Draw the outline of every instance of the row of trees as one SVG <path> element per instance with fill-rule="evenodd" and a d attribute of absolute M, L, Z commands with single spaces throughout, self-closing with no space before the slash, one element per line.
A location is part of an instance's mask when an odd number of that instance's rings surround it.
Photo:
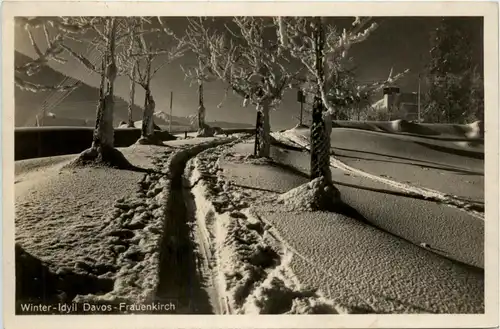
<path fill-rule="evenodd" d="M 129 77 L 131 84 L 128 125 L 133 127 L 132 114 L 136 84 L 144 89 L 145 97 L 141 138 L 139 142 L 146 144 L 158 143 L 154 134 L 153 116 L 155 104 L 151 90 L 151 82 L 155 75 L 164 65 L 181 56 L 186 49 L 181 40 L 174 37 L 172 32 L 165 26 L 160 18 L 136 17 L 33 17 L 29 18 L 16 18 L 16 22 L 26 30 L 36 55 L 35 59 L 15 68 L 15 83 L 17 87 L 34 92 L 40 92 L 52 90 L 61 91 L 78 87 L 78 85 L 64 86 L 47 86 L 31 83 L 28 77 L 35 74 L 50 61 L 67 63 L 62 54 L 68 54 L 90 71 L 100 76 L 100 84 L 93 141 L 90 149 L 81 154 L 80 160 L 84 162 L 100 162 L 111 165 L 128 166 L 127 162 L 114 147 L 114 130 L 113 123 L 114 101 L 114 86 L 117 76 L 121 75 Z M 77 49 L 92 47 L 98 52 L 101 63 L 97 63 Z M 41 41 L 36 39 L 35 31 L 44 33 L 46 45 L 45 52 L 41 50 Z M 167 47 L 162 47 L 165 42 Z"/>
<path fill-rule="evenodd" d="M 33 74 L 50 60 L 63 61 L 61 54 L 66 51 L 88 69 L 100 75 L 101 81 L 94 138 L 91 148 L 82 154 L 81 159 L 85 162 L 103 162 L 110 165 L 121 165 L 119 152 L 113 148 L 113 85 L 118 74 L 130 77 L 132 105 L 136 83 L 145 90 L 144 114 L 141 143 L 155 143 L 153 131 L 153 115 L 155 103 L 151 91 L 151 80 L 162 66 L 190 51 L 196 55 L 197 65 L 185 70 L 186 75 L 198 85 L 199 95 L 198 121 L 200 130 L 206 127 L 204 120 L 203 87 L 205 83 L 216 80 L 226 82 L 229 91 L 242 97 L 245 103 L 252 104 L 261 114 L 263 125 L 259 139 L 259 156 L 266 157 L 270 155 L 270 112 L 278 107 L 285 91 L 289 88 L 300 88 L 315 101 L 317 127 L 321 127 L 319 149 L 311 151 L 322 153 L 319 174 L 326 177 L 330 176 L 328 156 L 332 118 L 341 116 L 346 98 L 361 97 L 383 86 L 384 82 L 363 86 L 356 85 L 347 78 L 348 52 L 352 45 L 365 41 L 378 26 L 369 18 L 355 18 L 350 29 L 338 30 L 324 18 L 286 17 L 236 17 L 222 26 L 213 24 L 208 18 L 189 19 L 186 35 L 181 38 L 175 35 L 160 18 L 134 17 L 100 17 L 38 18 L 20 19 L 30 35 L 37 57 L 31 62 L 16 69 L 16 86 L 34 91 L 43 91 L 54 87 L 30 84 L 20 77 L 24 74 Z M 72 48 L 71 42 L 87 43 L 95 46 L 102 55 L 101 66 L 96 65 Z M 31 33 L 31 29 L 43 28 L 48 46 L 43 53 Z M 57 31 L 56 37 L 51 37 L 49 30 Z M 389 79 L 400 78 L 403 73 Z M 345 94 L 346 90 L 351 91 L 350 95 Z M 168 46 L 162 48 L 162 42 Z"/>

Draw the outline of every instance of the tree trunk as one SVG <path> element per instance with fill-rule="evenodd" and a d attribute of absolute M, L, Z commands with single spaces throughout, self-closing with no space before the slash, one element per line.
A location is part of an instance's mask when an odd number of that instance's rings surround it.
<path fill-rule="evenodd" d="M 199 99 L 198 116 L 198 128 L 202 130 L 205 126 L 205 110 L 203 96 L 203 83 L 202 81 L 198 81 L 198 95 Z"/>
<path fill-rule="evenodd" d="M 135 61 L 132 70 L 132 78 L 130 84 L 129 104 L 128 105 L 128 127 L 132 128 L 134 127 L 133 114 L 133 108 L 135 101 L 135 80 L 134 82 L 136 75 L 136 64 Z"/>
<path fill-rule="evenodd" d="M 330 111 L 325 111 L 321 97 L 316 97 L 313 108 L 312 119 L 312 124 L 310 129 L 311 141 L 311 180 L 316 178 L 323 177 L 327 179 L 327 181 L 331 181 L 330 160 L 330 138 L 332 127 L 332 120 Z"/>
<path fill-rule="evenodd" d="M 141 144 L 161 144 L 163 143 L 155 138 L 154 129 L 154 120 L 153 122 L 154 115 L 155 103 L 151 91 L 150 86 L 151 74 L 150 76 L 152 57 L 147 58 L 146 75 L 146 84 L 143 86 L 145 90 L 145 98 L 143 116 L 142 122 L 141 137 L 138 142 Z"/>
<path fill-rule="evenodd" d="M 154 134 L 154 126 L 153 119 L 155 104 L 149 85 L 145 92 L 145 100 L 143 117 L 142 126 L 141 136 L 144 138 L 151 138 Z"/>
<path fill-rule="evenodd" d="M 114 129 L 113 125 L 114 105 L 114 84 L 117 73 L 117 69 L 115 61 L 115 47 L 116 25 L 116 19 L 112 18 L 107 23 L 108 41 L 106 54 L 105 71 L 105 78 L 106 92 L 100 97 L 97 116 L 97 120 L 92 147 L 98 149 L 114 148 Z"/>
<path fill-rule="evenodd" d="M 260 157 L 269 157 L 270 155 L 271 138 L 270 133 L 271 128 L 270 125 L 270 104 L 269 100 L 265 99 L 259 106 L 260 110 L 262 113 L 262 129 L 260 130 L 260 134 L 259 139 L 260 147 L 258 155 Z"/>

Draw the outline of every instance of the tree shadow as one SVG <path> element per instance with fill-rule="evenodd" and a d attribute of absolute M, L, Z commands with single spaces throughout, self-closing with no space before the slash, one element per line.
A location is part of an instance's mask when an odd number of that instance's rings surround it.
<path fill-rule="evenodd" d="M 411 131 L 405 132 L 407 131 L 396 132 L 392 131 L 389 127 L 390 126 L 380 125 L 375 126 L 380 129 L 385 133 L 393 134 L 408 135 L 421 137 L 436 136 L 440 135 L 441 133 L 434 130 L 430 128 L 408 122 L 402 122 L 403 129 L 409 130 Z"/>
<path fill-rule="evenodd" d="M 305 149 L 303 148 L 297 147 L 287 144 L 284 143 L 273 138 L 271 141 L 271 145 L 284 149 L 293 151 L 297 151 L 301 152 Z"/>
<path fill-rule="evenodd" d="M 110 279 L 100 278 L 92 274 L 81 274 L 70 271 L 66 271 L 59 273 L 54 273 L 47 264 L 24 250 L 19 244 L 15 244 L 15 270 L 16 290 L 15 294 L 16 298 L 16 314 L 34 314 L 28 310 L 23 310 L 21 305 L 31 303 L 42 303 L 46 305 L 61 303 L 71 303 L 77 295 L 102 294 L 112 291 L 114 284 L 114 280 Z"/>
<path fill-rule="evenodd" d="M 408 193 L 376 188 L 369 187 L 353 184 L 346 183 L 335 181 L 333 181 L 333 184 L 347 187 L 369 191 L 373 192 L 387 194 L 407 198 L 426 201 L 439 203 L 441 201 L 431 199 L 422 195 L 416 194 L 410 194 Z M 464 202 L 471 203 L 471 208 L 475 210 L 480 212 L 484 212 L 484 202 L 472 200 L 467 199 L 458 197 L 457 199 Z"/>
<path fill-rule="evenodd" d="M 366 190 L 379 193 L 389 194 L 402 197 L 423 200 L 431 202 L 438 202 L 437 200 L 433 200 L 417 194 L 412 194 L 390 190 L 367 187 L 365 186 L 352 184 L 336 181 L 332 181 L 333 184 L 340 185 L 353 188 Z M 279 156 L 273 156 L 272 161 L 268 164 L 283 169 L 306 179 L 310 179 L 310 175 L 294 166 L 280 162 Z M 458 174 L 484 176 L 484 174 L 475 172 L 457 169 L 445 168 L 401 162 L 372 159 L 358 158 L 360 159 L 372 161 L 391 162 L 438 169 L 450 171 L 453 171 Z M 456 197 L 454 198 L 471 204 L 471 209 L 481 212 L 484 212 L 484 201 L 473 200 L 462 197 Z M 355 151 L 348 149 L 341 149 L 345 151 L 365 153 L 383 156 L 387 156 L 379 153 Z M 357 157 L 341 155 L 344 157 L 358 159 Z M 402 157 L 395 157 L 405 160 L 409 160 L 409 159 Z"/>
<path fill-rule="evenodd" d="M 355 220 L 362 224 L 367 225 L 401 240 L 413 245 L 418 245 L 413 242 L 388 230 L 362 215 L 358 210 L 343 201 L 341 195 L 341 201 L 335 207 L 334 213 L 338 213 Z M 437 200 L 431 200 L 420 195 L 382 189 L 372 188 L 364 186 L 339 182 L 340 181 L 332 181 L 333 185 L 338 185 L 380 193 L 388 194 L 413 199 L 418 199 L 430 202 L 441 202 Z M 422 248 L 429 252 L 444 258 L 454 263 L 476 272 L 484 270 L 479 267 L 451 258 L 445 251 L 435 248 Z M 289 165 L 278 163 L 274 160 L 273 164 L 279 167 L 297 174 L 308 179 L 310 176 L 295 168 Z M 461 198 L 462 201 L 473 203 L 472 208 L 477 211 L 484 212 L 484 202 L 477 202 Z"/>
<path fill-rule="evenodd" d="M 438 166 L 442 166 L 443 164 L 436 162 L 426 160 L 422 160 L 403 157 L 399 156 L 380 153 L 369 151 L 362 151 L 351 149 L 335 147 L 331 147 L 334 149 L 349 152 L 353 152 L 373 155 L 385 157 L 398 159 L 403 160 L 410 161 L 410 163 L 405 163 L 407 164 L 419 166 L 425 166 L 421 164 L 413 163 L 411 162 L 416 162 L 429 164 L 429 168 L 434 168 L 430 165 Z M 471 174 L 483 175 L 482 173 L 470 171 Z M 447 170 L 442 167 L 434 167 L 436 169 L 440 169 Z M 456 169 L 459 171 L 464 171 L 466 170 Z M 348 157 L 344 155 L 340 156 Z M 390 162 L 389 160 L 385 162 Z M 418 143 L 420 142 L 415 142 Z M 432 144 L 427 144 L 430 145 Z M 453 150 L 455 149 L 450 149 Z M 477 152 L 472 152 L 475 153 Z M 365 159 L 368 160 L 370 159 Z M 384 161 L 386 160 L 381 160 Z"/>
<path fill-rule="evenodd" d="M 239 187 L 245 189 L 249 189 L 259 191 L 267 192 L 277 194 L 281 194 L 283 193 L 279 191 L 262 188 L 249 186 L 248 185 L 236 184 L 231 184 L 237 187 Z"/>
<path fill-rule="evenodd" d="M 375 229 L 383 232 L 397 239 L 404 241 L 409 244 L 417 246 L 433 254 L 444 258 L 453 263 L 461 266 L 465 268 L 474 272 L 485 272 L 482 268 L 451 258 L 446 252 L 436 248 L 423 248 L 419 246 L 412 241 L 402 236 L 398 235 L 383 227 L 375 223 L 369 219 L 363 216 L 358 210 L 342 201 L 339 205 L 339 207 L 336 212 L 343 215 L 358 221 Z"/>
<path fill-rule="evenodd" d="M 283 170 L 288 171 L 294 174 L 303 178 L 310 179 L 310 175 L 305 173 L 302 171 L 290 165 L 278 162 L 274 159 L 273 158 L 271 162 L 269 162 L 269 165 Z"/>
<path fill-rule="evenodd" d="M 388 160 L 375 159 L 362 157 L 358 157 L 345 155 L 337 155 L 338 157 L 363 160 L 374 162 L 380 162 L 401 164 L 424 168 L 440 170 L 454 173 L 464 175 L 480 176 L 484 176 L 484 174 L 479 172 L 470 171 L 456 168 L 446 167 L 442 167 L 423 164 L 419 164 L 407 162 Z"/>
<path fill-rule="evenodd" d="M 475 159 L 484 160 L 484 154 L 483 152 L 479 152 L 469 151 L 461 149 L 451 148 L 443 146 L 430 144 L 429 143 L 414 141 L 414 143 L 436 151 L 442 152 L 459 156 L 471 158 Z"/>

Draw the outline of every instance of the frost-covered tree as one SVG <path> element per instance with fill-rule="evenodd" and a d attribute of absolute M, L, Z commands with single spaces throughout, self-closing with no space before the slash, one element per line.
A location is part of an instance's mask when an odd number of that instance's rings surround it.
<path fill-rule="evenodd" d="M 124 25 L 125 18 L 109 17 L 62 17 L 65 26 L 84 28 L 84 34 L 76 37 L 72 34 L 65 34 L 65 38 L 82 44 L 94 46 L 101 56 L 101 65 L 96 65 L 88 58 L 78 51 L 68 42 L 63 42 L 62 46 L 67 52 L 87 69 L 99 75 L 101 79 L 95 126 L 92 145 L 88 150 L 84 151 L 76 161 L 77 164 L 101 164 L 116 167 L 129 167 L 130 165 L 121 152 L 114 148 L 114 129 L 113 125 L 114 105 L 114 83 L 119 72 L 117 64 L 118 53 L 123 50 L 123 44 L 129 34 Z M 64 26 L 59 29 L 65 30 Z"/>
<path fill-rule="evenodd" d="M 244 105 L 251 104 L 262 114 L 263 128 L 258 138 L 260 147 L 258 157 L 268 157 L 270 153 L 270 110 L 278 106 L 282 98 L 284 91 L 292 81 L 297 73 L 287 66 L 288 62 L 280 49 L 275 26 L 272 19 L 260 17 L 234 17 L 230 24 L 226 24 L 224 30 L 210 30 L 203 24 L 194 25 L 188 32 L 192 41 L 201 46 L 190 48 L 196 52 L 200 52 L 200 58 L 206 58 L 209 72 L 218 79 L 227 83 L 232 91 L 244 98 Z"/>
<path fill-rule="evenodd" d="M 201 17 L 196 18 L 188 18 L 188 24 L 185 42 L 187 46 L 196 56 L 196 64 L 186 68 L 182 67 L 186 78 L 190 80 L 190 84 L 196 83 L 198 87 L 198 107 L 196 116 L 197 120 L 198 134 L 199 137 L 208 137 L 213 136 L 214 130 L 207 126 L 205 119 L 206 117 L 206 110 L 204 102 L 204 84 L 215 80 L 215 78 L 210 72 L 210 42 L 207 42 L 212 39 L 209 36 L 211 32 L 206 23 L 207 18 Z"/>
<path fill-rule="evenodd" d="M 340 100 L 345 102 L 344 91 L 340 87 L 345 80 L 338 77 L 342 74 L 349 49 L 355 44 L 365 41 L 377 27 L 370 17 L 364 18 L 355 17 L 350 30 L 343 29 L 340 33 L 333 24 L 328 24 L 325 17 L 279 17 L 275 20 L 279 31 L 281 46 L 302 63 L 311 77 L 311 85 L 314 96 L 314 106 L 317 110 L 313 112 L 313 124 L 311 128 L 311 178 L 322 176 L 330 180 L 331 176 L 329 159 L 330 153 L 330 139 L 333 117 L 338 117 L 343 107 L 337 104 Z"/>
<path fill-rule="evenodd" d="M 165 65 L 182 56 L 184 50 L 182 41 L 174 37 L 172 32 L 166 25 L 160 17 L 156 17 L 160 27 L 158 29 L 153 23 L 153 19 L 146 17 L 128 19 L 129 41 L 127 50 L 117 60 L 126 73 L 131 81 L 131 96 L 133 92 L 134 85 L 137 84 L 143 88 L 145 92 L 145 96 L 143 116 L 141 132 L 141 137 L 138 142 L 142 144 L 157 144 L 162 142 L 154 137 L 154 124 L 153 120 L 154 116 L 155 102 L 151 90 L 151 82 L 153 78 Z M 147 38 L 144 31 L 155 32 L 157 38 Z M 166 41 L 168 47 L 160 47 Z"/>
<path fill-rule="evenodd" d="M 43 67 L 47 65 L 52 61 L 62 64 L 66 63 L 66 59 L 61 56 L 64 51 L 62 46 L 63 38 L 63 33 L 58 27 L 63 24 L 57 20 L 43 17 L 17 17 L 15 20 L 16 25 L 23 27 L 28 35 L 32 46 L 36 56 L 31 60 L 15 67 L 15 74 L 14 81 L 16 87 L 22 90 L 36 93 L 43 92 L 68 92 L 78 87 L 80 82 L 69 85 L 43 85 L 35 83 L 29 81 L 31 77 L 39 73 Z M 37 39 L 35 35 L 36 31 L 43 31 L 43 36 L 42 40 Z M 45 118 L 46 114 L 44 108 L 41 118 Z M 41 125 L 37 114 L 37 125 Z"/>
<path fill-rule="evenodd" d="M 374 120 L 372 103 L 375 96 L 381 92 L 384 87 L 389 86 L 406 75 L 407 70 L 393 77 L 391 74 L 387 79 L 368 83 L 362 83 L 357 80 L 353 70 L 344 70 L 339 72 L 339 75 L 332 85 L 334 91 L 330 93 L 331 100 L 338 110 L 338 115 L 334 118 L 337 120 Z M 307 95 L 305 104 L 307 105 L 304 110 L 307 114 L 312 115 L 311 107 L 314 103 L 315 89 L 315 79 L 304 82 L 300 85 Z M 310 124 L 311 118 L 308 119 Z"/>

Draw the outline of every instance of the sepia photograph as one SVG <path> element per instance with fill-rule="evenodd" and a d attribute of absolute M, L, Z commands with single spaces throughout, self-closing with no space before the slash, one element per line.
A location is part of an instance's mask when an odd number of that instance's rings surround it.
<path fill-rule="evenodd" d="M 484 15 L 447 15 L 445 11 L 413 16 L 389 15 L 380 10 L 372 16 L 336 15 L 334 10 L 299 16 L 277 10 L 275 15 L 206 14 L 144 15 L 129 8 L 127 12 L 109 11 L 93 16 L 75 12 L 69 15 L 46 14 L 11 17 L 13 48 L 7 48 L 12 64 L 10 119 L 3 113 L 4 125 L 10 124 L 13 183 L 4 180 L 4 189 L 12 190 L 12 217 L 3 216 L 5 240 L 7 220 L 14 236 L 4 244 L 4 253 L 12 249 L 12 260 L 3 267 L 12 267 L 12 310 L 16 319 L 35 315 L 41 319 L 56 315 L 117 316 L 125 323 L 131 315 L 486 315 L 486 272 L 491 270 L 485 256 L 488 221 L 498 222 L 498 213 L 486 212 L 486 198 L 498 205 L 498 140 L 485 142 L 485 138 L 498 137 L 498 116 L 489 118 L 485 94 L 498 99 L 498 88 L 488 91 Z M 485 177 L 487 157 L 497 167 Z M 498 228 L 489 241 L 497 253 Z M 236 319 L 232 328 L 244 325 Z"/>

